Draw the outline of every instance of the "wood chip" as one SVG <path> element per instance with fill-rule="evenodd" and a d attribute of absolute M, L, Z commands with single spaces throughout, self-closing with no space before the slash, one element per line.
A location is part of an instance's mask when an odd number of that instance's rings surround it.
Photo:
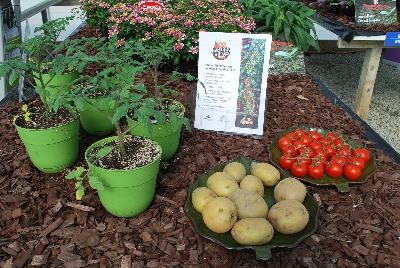
<path fill-rule="evenodd" d="M 131 258 L 131 256 L 129 255 L 124 255 L 121 259 L 121 261 L 120 268 L 131 268 L 132 263 Z"/>
<path fill-rule="evenodd" d="M 378 233 L 383 233 L 383 229 L 372 225 L 360 223 L 358 223 L 357 226 L 364 229 L 372 231 Z"/>
<path fill-rule="evenodd" d="M 55 230 L 62 224 L 64 220 L 62 218 L 58 218 L 53 222 L 38 235 L 41 237 L 45 236 L 49 234 Z"/>
<path fill-rule="evenodd" d="M 80 204 L 73 203 L 71 202 L 67 202 L 66 205 L 73 208 L 83 211 L 88 212 L 95 211 L 95 208 L 88 206 Z"/>

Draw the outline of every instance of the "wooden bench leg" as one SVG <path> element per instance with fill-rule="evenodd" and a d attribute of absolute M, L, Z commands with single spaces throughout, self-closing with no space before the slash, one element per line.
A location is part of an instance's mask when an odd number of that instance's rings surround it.
<path fill-rule="evenodd" d="M 358 86 L 357 93 L 355 101 L 355 112 L 363 119 L 367 119 L 370 104 L 376 78 L 377 72 L 379 67 L 380 59 L 382 52 L 382 48 L 371 48 L 366 50 L 360 78 Z"/>

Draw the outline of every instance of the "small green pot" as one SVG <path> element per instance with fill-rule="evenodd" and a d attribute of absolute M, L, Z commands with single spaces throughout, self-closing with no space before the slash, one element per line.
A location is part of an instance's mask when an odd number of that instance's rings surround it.
<path fill-rule="evenodd" d="M 112 116 L 114 111 L 107 106 L 109 105 L 100 104 L 97 98 L 95 99 L 91 99 L 84 103 L 83 108 L 80 112 L 80 121 L 85 131 L 93 135 L 97 135 L 102 136 L 107 135 L 113 132 L 115 128 L 111 121 Z"/>
<path fill-rule="evenodd" d="M 126 170 L 104 169 L 93 164 L 88 160 L 91 153 L 95 148 L 112 141 L 118 139 L 117 135 L 112 137 L 106 138 L 92 144 L 85 152 L 85 158 L 89 166 L 90 172 L 97 177 L 98 177 L 104 186 L 104 190 L 97 190 L 101 202 L 105 209 L 111 214 L 118 217 L 132 217 L 144 211 L 150 204 L 154 198 L 156 183 L 160 162 L 160 156 L 151 163 L 145 166 L 138 168 Z"/>
<path fill-rule="evenodd" d="M 34 166 L 44 173 L 57 173 L 74 164 L 78 156 L 79 148 L 79 120 L 77 119 L 69 123 L 57 127 L 53 127 L 45 129 L 33 129 L 23 128 L 15 124 L 18 133 Z"/>
<path fill-rule="evenodd" d="M 162 149 L 162 153 L 161 160 L 164 161 L 171 159 L 177 151 L 179 146 L 180 136 L 182 126 L 177 126 L 167 122 L 163 124 L 152 124 L 149 130 L 144 124 L 128 117 L 127 118 L 128 126 L 129 126 L 131 134 L 135 136 L 141 136 L 149 138 L 154 141 L 160 144 Z M 185 111 L 184 106 L 180 102 L 173 100 L 177 105 L 181 106 L 182 110 Z"/>
<path fill-rule="evenodd" d="M 46 87 L 50 91 L 48 96 L 49 98 L 53 98 L 70 90 L 74 80 L 78 78 L 78 74 L 76 73 L 67 73 L 69 74 L 55 75 L 54 77 Z M 45 84 L 50 80 L 51 76 L 48 74 L 44 74 L 43 77 L 43 81 Z M 40 86 L 40 82 L 39 80 L 35 78 L 35 83 Z"/>

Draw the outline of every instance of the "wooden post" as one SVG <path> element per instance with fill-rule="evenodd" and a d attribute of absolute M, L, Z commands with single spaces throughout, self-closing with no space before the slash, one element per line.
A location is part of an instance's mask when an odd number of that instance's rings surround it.
<path fill-rule="evenodd" d="M 366 50 L 360 78 L 358 86 L 357 93 L 355 101 L 355 112 L 363 119 L 367 119 L 368 115 L 369 108 L 374 87 L 377 73 L 379 67 L 380 59 L 382 52 L 382 48 L 371 48 Z"/>
<path fill-rule="evenodd" d="M 0 23 L 1 21 L 0 28 L 0 62 L 3 62 L 4 60 L 5 48 L 3 28 L 3 11 L 0 7 Z M 5 79 L 6 78 L 2 77 L 0 79 L 0 100 L 2 100 L 6 95 L 6 86 Z"/>

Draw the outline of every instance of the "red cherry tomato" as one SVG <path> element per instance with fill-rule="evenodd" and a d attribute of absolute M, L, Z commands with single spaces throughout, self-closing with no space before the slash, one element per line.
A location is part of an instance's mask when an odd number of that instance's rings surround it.
<path fill-rule="evenodd" d="M 326 172 L 330 177 L 335 178 L 341 176 L 343 173 L 343 167 L 338 163 L 330 162 L 328 166 L 327 164 L 326 171 Z"/>
<path fill-rule="evenodd" d="M 292 143 L 295 148 L 298 149 L 301 147 L 307 146 L 306 145 L 303 141 L 299 140 L 294 140 L 296 141 L 292 141 L 294 142 Z"/>
<path fill-rule="evenodd" d="M 291 132 L 287 133 L 286 135 L 284 135 L 292 141 L 299 139 L 298 138 L 297 134 L 295 134 Z"/>
<path fill-rule="evenodd" d="M 319 140 L 320 143 L 324 145 L 330 144 L 332 142 L 330 140 L 323 137 L 322 136 Z"/>
<path fill-rule="evenodd" d="M 337 154 L 339 154 L 343 156 L 350 156 L 351 154 L 351 148 L 350 150 L 349 146 L 345 145 L 341 147 L 337 152 Z"/>
<path fill-rule="evenodd" d="M 331 141 L 333 141 L 337 139 L 338 139 L 338 137 L 335 133 L 331 132 L 328 132 L 326 136 L 327 139 Z"/>
<path fill-rule="evenodd" d="M 364 148 L 358 148 L 354 150 L 354 156 L 355 156 L 362 159 L 367 163 L 370 159 L 371 158 L 369 150 L 368 150 Z"/>
<path fill-rule="evenodd" d="M 310 177 L 314 179 L 318 179 L 322 177 L 324 174 L 324 167 L 321 165 L 315 165 L 311 164 L 313 165 L 309 165 L 307 169 L 307 172 Z"/>
<path fill-rule="evenodd" d="M 311 149 L 307 147 L 300 147 L 298 151 L 299 151 L 299 155 L 303 156 L 301 157 L 305 157 L 312 158 L 314 155 L 314 151 Z"/>
<path fill-rule="evenodd" d="M 311 164 L 312 160 L 308 158 L 300 158 L 302 157 L 301 155 L 299 159 L 298 157 L 297 163 L 298 162 L 301 164 L 305 164 L 307 166 Z"/>
<path fill-rule="evenodd" d="M 360 177 L 361 173 L 361 168 L 358 166 L 351 164 L 347 164 L 344 168 L 343 172 L 345 177 L 349 180 L 356 180 Z"/>
<path fill-rule="evenodd" d="M 290 170 L 292 165 L 295 161 L 294 159 L 289 159 L 292 157 L 285 155 L 283 155 L 280 160 L 279 163 L 281 167 L 287 170 Z"/>
<path fill-rule="evenodd" d="M 320 143 L 316 140 L 313 141 L 309 144 L 309 148 L 313 149 L 314 151 L 318 149 L 322 149 L 322 144 Z"/>
<path fill-rule="evenodd" d="M 307 135 L 309 134 L 304 133 L 300 138 L 300 139 L 307 147 L 311 142 L 311 138 Z"/>
<path fill-rule="evenodd" d="M 292 132 L 295 134 L 300 138 L 304 133 L 305 133 L 307 132 L 303 129 L 296 129 Z"/>
<path fill-rule="evenodd" d="M 278 141 L 278 147 L 282 150 L 283 147 L 286 146 L 291 145 L 291 140 L 287 137 L 283 136 L 285 137 L 281 137 Z"/>
<path fill-rule="evenodd" d="M 337 155 L 333 155 L 331 158 L 331 162 L 335 162 L 340 164 L 341 166 L 345 166 L 348 162 L 348 157 Z"/>
<path fill-rule="evenodd" d="M 328 144 L 326 145 L 324 145 L 324 149 L 326 153 L 329 157 L 331 157 L 335 154 L 335 150 L 333 149 L 332 145 Z"/>
<path fill-rule="evenodd" d="M 311 130 L 309 133 L 310 136 L 312 140 L 319 140 L 321 137 L 319 133 L 315 131 Z"/>
<path fill-rule="evenodd" d="M 317 166 L 321 166 L 325 169 L 327 165 L 326 160 L 313 160 L 311 164 L 312 165 Z"/>
<path fill-rule="evenodd" d="M 291 174 L 295 176 L 296 177 L 302 177 L 306 176 L 307 172 L 307 166 L 308 165 L 296 162 L 291 166 Z"/>
<path fill-rule="evenodd" d="M 290 145 L 289 146 L 285 146 L 281 149 L 283 154 L 286 155 L 295 156 L 296 154 L 296 150 L 294 146 Z"/>
<path fill-rule="evenodd" d="M 333 143 L 334 147 L 339 148 L 341 148 L 342 147 L 344 143 L 342 139 L 340 138 L 339 138 L 333 141 Z"/>
<path fill-rule="evenodd" d="M 358 166 L 362 169 L 360 170 L 363 170 L 365 166 L 365 161 L 363 159 L 355 157 L 351 157 L 349 161 L 349 163 L 353 164 L 354 165 Z"/>

